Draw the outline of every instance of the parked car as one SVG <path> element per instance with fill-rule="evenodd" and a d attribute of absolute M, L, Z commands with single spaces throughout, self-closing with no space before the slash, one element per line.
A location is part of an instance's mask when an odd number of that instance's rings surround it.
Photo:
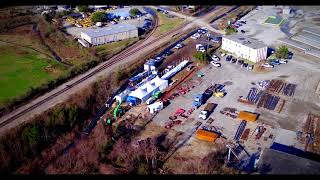
<path fill-rule="evenodd" d="M 208 28 L 206 27 L 202 27 L 199 29 L 206 31 L 208 31 Z"/>
<path fill-rule="evenodd" d="M 196 39 L 200 38 L 201 35 L 198 33 L 196 33 L 191 36 L 192 39 Z"/>
<path fill-rule="evenodd" d="M 292 51 L 291 53 L 290 51 L 288 54 L 288 59 L 292 59 L 293 55 Z"/>
<path fill-rule="evenodd" d="M 272 60 L 271 60 L 269 64 L 274 65 L 279 65 L 282 64 L 278 61 L 280 60 L 274 59 Z"/>
<path fill-rule="evenodd" d="M 263 65 L 262 63 L 262 67 L 271 68 L 273 68 L 275 66 L 268 63 L 264 63 Z"/>
<path fill-rule="evenodd" d="M 237 61 L 236 57 L 235 59 L 234 57 L 231 61 L 231 63 L 236 63 Z"/>
<path fill-rule="evenodd" d="M 245 31 L 243 30 L 241 30 L 241 33 L 245 33 Z"/>
<path fill-rule="evenodd" d="M 199 34 L 203 34 L 207 33 L 207 31 L 200 29 L 197 31 Z"/>
<path fill-rule="evenodd" d="M 118 22 L 114 21 L 109 22 L 114 25 L 114 24 L 118 24 L 116 23 Z"/>
<path fill-rule="evenodd" d="M 178 43 L 178 45 L 177 43 L 175 47 L 173 48 L 178 49 L 179 49 L 183 47 L 183 44 Z"/>
<path fill-rule="evenodd" d="M 232 57 L 233 56 L 229 55 L 226 57 L 226 61 L 231 61 Z"/>
<path fill-rule="evenodd" d="M 252 70 L 254 66 L 255 65 L 249 65 L 248 64 L 247 69 Z"/>
<path fill-rule="evenodd" d="M 187 67 L 187 71 L 190 71 L 194 66 L 191 65 Z"/>
<path fill-rule="evenodd" d="M 287 64 L 289 62 L 286 60 L 281 60 L 283 59 L 279 60 L 280 64 Z"/>
<path fill-rule="evenodd" d="M 244 60 L 238 60 L 237 63 L 238 65 L 242 65 L 244 62 Z"/>
<path fill-rule="evenodd" d="M 226 54 L 225 53 L 221 53 L 221 57 L 224 57 Z"/>
<path fill-rule="evenodd" d="M 205 53 L 204 52 L 206 51 L 204 47 L 200 47 L 198 51 Z"/>
<path fill-rule="evenodd" d="M 212 61 L 209 63 L 215 67 L 221 67 L 221 64 L 217 62 L 213 61 Z"/>
<path fill-rule="evenodd" d="M 241 67 L 242 68 L 247 68 L 248 64 L 249 63 L 243 63 Z"/>
<path fill-rule="evenodd" d="M 220 59 L 217 55 L 213 54 L 211 57 L 213 61 L 220 61 Z"/>
<path fill-rule="evenodd" d="M 172 54 L 173 52 L 169 50 L 170 51 L 167 51 L 163 54 L 166 56 L 168 56 Z"/>
<path fill-rule="evenodd" d="M 156 63 L 157 62 L 161 62 L 164 58 L 164 57 L 159 56 L 155 58 Z"/>

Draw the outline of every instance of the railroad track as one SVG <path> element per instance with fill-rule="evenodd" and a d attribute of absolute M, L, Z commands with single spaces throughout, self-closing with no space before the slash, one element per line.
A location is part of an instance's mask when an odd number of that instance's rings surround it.
<path fill-rule="evenodd" d="M 30 111 L 38 107 L 48 101 L 67 91 L 73 87 L 79 84 L 100 72 L 105 69 L 119 62 L 125 58 L 137 52 L 138 49 L 144 48 L 156 42 L 162 38 L 167 36 L 176 31 L 182 29 L 180 28 L 184 26 L 191 23 L 192 22 L 187 22 L 183 24 L 178 27 L 173 29 L 166 33 L 157 37 L 151 41 L 141 46 L 140 45 L 147 41 L 154 33 L 156 30 L 159 22 L 158 21 L 158 17 L 155 17 L 155 25 L 153 30 L 149 33 L 145 39 L 126 49 L 120 53 L 111 58 L 107 61 L 100 67 L 93 71 L 87 75 L 76 81 L 71 84 L 66 85 L 66 87 L 59 91 L 51 95 L 40 101 L 29 107 L 9 118 L 0 123 L 0 128 L 3 127 L 18 118 L 24 115 Z"/>

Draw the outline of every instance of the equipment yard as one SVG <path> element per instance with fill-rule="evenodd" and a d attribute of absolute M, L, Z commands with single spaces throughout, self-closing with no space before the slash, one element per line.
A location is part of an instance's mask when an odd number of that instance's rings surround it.
<path fill-rule="evenodd" d="M 83 103 L 48 113 L 48 124 L 44 115 L 39 115 L 42 124 L 38 126 L 32 124 L 21 131 L 23 143 L 8 135 L 9 140 L 2 142 L 14 146 L 10 142 L 18 142 L 17 148 L 31 148 L 28 152 L 35 152 L 32 147 L 37 145 L 37 133 L 44 140 L 52 135 L 47 131 L 66 124 L 71 129 L 75 127 L 72 142 L 54 156 L 36 172 L 73 172 L 69 166 L 76 166 L 78 172 L 84 172 L 82 166 L 88 168 L 85 172 L 112 174 L 111 171 L 130 174 L 243 174 L 317 173 L 320 166 L 320 76 L 319 56 L 313 54 L 319 47 L 320 32 L 313 25 L 309 28 L 300 24 L 305 20 L 313 17 L 315 10 L 285 6 L 218 6 L 206 7 L 206 11 L 198 17 L 187 17 L 189 13 L 180 13 L 181 8 L 195 11 L 205 7 L 192 6 L 159 6 L 132 8 L 128 6 L 91 6 L 93 13 L 72 13 L 65 19 L 66 32 L 72 35 L 86 49 L 94 50 L 94 55 L 106 61 L 60 86 L 53 91 L 40 98 L 31 106 L 22 107 L 1 120 L 1 126 L 6 128 L 19 118 L 25 119 L 32 115 L 23 115 L 61 95 L 68 96 L 67 91 L 72 88 L 84 88 L 84 82 L 91 83 L 86 96 L 80 94 L 73 97 L 83 99 Z M 42 163 L 33 159 L 16 172 L 28 171 Z M 298 42 L 314 47 L 313 50 L 298 51 L 290 41 L 298 47 Z M 82 116 L 87 118 L 81 125 L 74 122 Z M 42 149 L 37 149 L 42 159 L 47 159 Z M 105 21 L 100 22 L 98 16 L 103 10 Z M 0 151 L 4 162 L 7 151 Z M 61 170 L 61 164 L 66 164 L 67 170 Z M 62 102 L 61 97 L 51 103 Z M 297 23 L 301 29 L 294 28 Z M 93 109 L 84 109 L 88 105 Z M 66 130 L 61 134 L 69 134 Z M 91 30 L 81 32 L 86 28 Z M 29 144 L 23 144 L 26 139 Z M 90 112 L 90 116 L 83 115 Z"/>
<path fill-rule="evenodd" d="M 215 52 L 220 58 L 221 68 L 213 67 L 211 64 L 204 66 L 193 62 L 193 68 L 189 69 L 185 68 L 171 78 L 172 85 L 168 87 L 161 98 L 164 103 L 168 101 L 169 105 L 164 105 L 164 108 L 157 113 L 136 139 L 144 139 L 151 136 L 165 136 L 167 146 L 169 152 L 164 166 L 174 172 L 180 172 L 177 166 L 181 161 L 192 160 L 206 157 L 210 153 L 237 140 L 245 148 L 237 155 L 241 160 L 245 162 L 254 154 L 258 153 L 262 150 L 271 146 L 275 139 L 282 129 L 294 133 L 302 130 L 306 117 L 309 112 L 315 113 L 319 112 L 318 102 L 319 100 L 315 91 L 320 80 L 320 74 L 319 69 L 313 68 L 307 68 L 312 66 L 308 61 L 301 56 L 296 55 L 286 64 L 276 67 L 265 73 L 257 72 L 243 68 L 239 65 L 225 61 L 225 57 L 221 57 L 219 52 Z M 196 40 L 190 39 L 183 41 L 184 47 L 178 50 L 172 50 L 175 52 L 165 59 L 161 67 L 165 67 L 169 65 L 175 65 L 185 59 L 189 59 L 193 61 L 192 54 L 196 50 L 191 48 L 197 43 L 206 41 L 204 38 Z M 198 108 L 192 109 L 194 99 L 198 94 L 203 92 L 210 86 L 218 87 L 220 83 L 224 96 L 220 97 L 215 94 L 211 96 Z M 197 138 L 195 133 L 198 129 L 203 129 L 215 132 L 219 134 L 218 138 L 213 140 L 215 143 L 203 141 Z M 217 104 L 212 113 L 204 120 L 199 118 L 200 111 L 202 111 L 207 103 L 213 103 Z M 238 113 L 247 111 L 257 114 L 252 122 L 239 119 Z M 297 149 L 305 146 L 305 141 L 299 141 L 300 144 L 294 145 Z M 143 113 L 148 114 L 146 105 L 140 104 L 139 109 L 143 108 Z M 305 64 L 305 66 L 297 66 L 297 63 Z"/>

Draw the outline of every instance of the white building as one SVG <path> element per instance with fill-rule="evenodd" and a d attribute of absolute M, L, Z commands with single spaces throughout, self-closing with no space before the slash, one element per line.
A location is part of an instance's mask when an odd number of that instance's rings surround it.
<path fill-rule="evenodd" d="M 152 104 L 147 106 L 148 109 L 151 114 L 155 114 L 154 113 L 163 109 L 163 102 L 159 101 L 161 102 L 156 102 Z"/>
<path fill-rule="evenodd" d="M 222 43 L 221 47 L 223 51 L 224 50 L 234 54 L 239 57 L 245 59 L 249 60 L 253 62 L 258 62 L 267 58 L 267 49 L 268 47 L 263 42 L 250 38 L 247 37 L 240 34 L 236 34 L 234 35 L 224 36 L 222 39 Z"/>
<path fill-rule="evenodd" d="M 82 31 L 80 35 L 82 39 L 86 41 L 92 45 L 97 45 L 104 44 L 110 42 L 119 41 L 125 39 L 131 38 L 138 37 L 138 30 L 136 26 L 128 24 L 117 24 L 108 27 L 96 28 L 89 28 L 85 30 Z"/>
<path fill-rule="evenodd" d="M 114 97 L 114 98 L 118 104 L 119 103 L 125 101 L 126 97 L 132 92 L 128 89 L 125 90 L 119 94 Z"/>
<path fill-rule="evenodd" d="M 157 76 L 157 77 L 139 87 L 134 91 L 129 94 L 130 97 L 133 97 L 138 99 L 142 101 L 140 102 L 144 102 L 146 101 L 155 93 L 159 91 L 163 92 L 166 87 L 167 89 L 168 85 L 168 81 L 162 79 Z"/>

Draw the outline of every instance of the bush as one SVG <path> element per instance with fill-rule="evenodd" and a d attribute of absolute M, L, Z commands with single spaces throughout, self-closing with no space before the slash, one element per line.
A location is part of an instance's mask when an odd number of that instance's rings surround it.
<path fill-rule="evenodd" d="M 46 28 L 45 37 L 49 37 L 50 35 L 56 31 L 55 28 L 50 25 L 49 24 Z"/>
<path fill-rule="evenodd" d="M 203 52 L 196 52 L 193 56 L 197 61 L 203 64 L 207 64 L 209 61 L 209 55 L 207 53 Z"/>
<path fill-rule="evenodd" d="M 81 6 L 77 6 L 79 12 L 88 12 L 89 11 L 89 7 L 86 5 L 79 5 Z"/>
<path fill-rule="evenodd" d="M 275 54 L 277 58 L 287 59 L 289 54 L 289 50 L 288 50 L 287 46 L 283 45 L 281 47 L 280 45 L 277 49 Z"/>
<path fill-rule="evenodd" d="M 234 28 L 229 25 L 230 26 L 227 26 L 225 30 L 227 36 L 228 35 L 238 32 L 236 31 L 238 30 Z"/>
<path fill-rule="evenodd" d="M 141 14 L 141 12 L 136 8 L 132 8 L 132 10 L 131 8 L 129 12 L 131 16 L 135 16 Z"/>
<path fill-rule="evenodd" d="M 92 15 L 91 20 L 96 23 L 97 22 L 102 22 L 106 21 L 106 13 L 102 12 L 96 12 Z"/>
<path fill-rule="evenodd" d="M 52 20 L 55 16 L 55 11 L 47 13 L 46 13 L 43 15 L 45 20 L 48 22 L 51 22 Z"/>

